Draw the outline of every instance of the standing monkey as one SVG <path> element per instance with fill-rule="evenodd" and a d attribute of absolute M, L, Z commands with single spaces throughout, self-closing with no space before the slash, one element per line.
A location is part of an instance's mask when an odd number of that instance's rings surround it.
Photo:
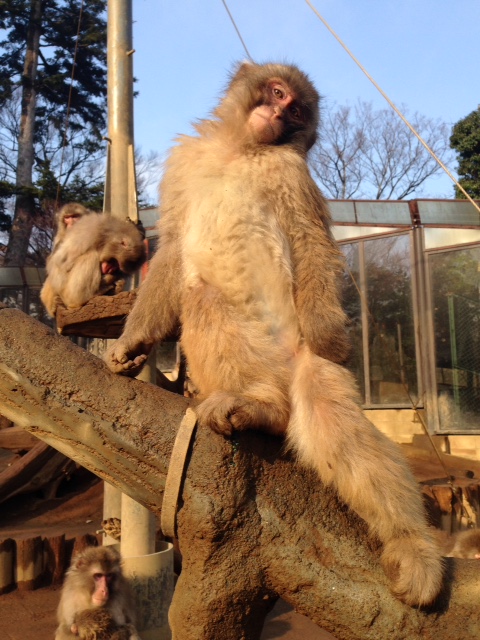
<path fill-rule="evenodd" d="M 67 223 L 67 218 L 60 213 L 57 236 L 61 234 L 59 239 L 55 238 L 53 250 L 47 261 L 47 277 L 40 294 L 41 299 L 49 314 L 54 317 L 59 301 L 69 308 L 80 307 L 93 297 L 113 291 L 117 293 L 123 289 L 125 276 L 132 274 L 140 268 L 146 257 L 142 234 L 132 222 L 119 219 L 107 213 L 97 214 L 90 212 L 80 205 L 75 205 L 86 211 L 79 218 Z"/>
<path fill-rule="evenodd" d="M 324 483 L 334 485 L 341 498 L 368 523 L 371 532 L 383 542 L 382 564 L 395 594 L 409 605 L 432 603 L 441 588 L 443 569 L 437 544 L 428 528 L 417 484 L 398 447 L 379 431 L 362 414 L 353 376 L 341 365 L 348 353 L 344 314 L 339 301 L 338 278 L 343 269 L 342 256 L 331 235 L 329 210 L 309 172 L 305 156 L 315 141 L 319 115 L 319 96 L 308 78 L 294 66 L 247 64 L 240 65 L 212 118 L 197 124 L 197 137 L 181 136 L 167 163 L 161 189 L 160 244 L 122 335 L 104 357 L 112 371 L 134 376 L 142 366 L 153 344 L 171 332 L 179 318 L 182 326 L 182 343 L 201 401 L 196 409 L 199 424 L 227 436 L 234 430 L 258 428 L 285 437 L 304 465 L 314 468 Z"/>
<path fill-rule="evenodd" d="M 57 612 L 59 626 L 56 631 L 55 640 L 73 640 L 80 637 L 85 640 L 109 640 L 115 636 L 119 640 L 140 640 L 134 628 L 134 614 L 133 599 L 121 569 L 120 556 L 116 550 L 111 547 L 89 547 L 75 557 L 66 575 Z"/>

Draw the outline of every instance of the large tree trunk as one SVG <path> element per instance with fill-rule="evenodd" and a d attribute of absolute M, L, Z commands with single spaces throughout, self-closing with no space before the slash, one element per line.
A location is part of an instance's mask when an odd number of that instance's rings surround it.
<path fill-rule="evenodd" d="M 365 525 L 312 473 L 299 467 L 283 450 L 283 442 L 263 434 L 244 432 L 229 440 L 201 428 L 196 434 L 187 459 L 177 519 L 183 566 L 170 612 L 174 640 L 259 640 L 264 617 L 279 595 L 341 640 L 474 640 L 480 636 L 480 619 L 478 615 L 478 562 L 448 560 L 449 582 L 434 609 L 422 612 L 399 603 L 389 592 L 386 579 L 380 567 L 378 545 L 368 537 Z M 161 508 L 167 470 L 176 433 L 189 401 L 146 383 L 112 375 L 101 361 L 17 310 L 1 309 L 0 314 L 0 412 L 158 513 Z"/>
<path fill-rule="evenodd" d="M 20 132 L 19 136 L 16 181 L 18 191 L 15 204 L 15 213 L 5 258 L 5 266 L 23 266 L 27 257 L 29 242 L 33 226 L 35 208 L 33 195 L 29 190 L 32 186 L 32 177 L 34 158 L 34 139 L 36 104 L 36 82 L 41 30 L 42 0 L 31 0 L 31 10 L 29 26 L 27 32 L 27 43 L 22 80 L 22 90 Z"/>

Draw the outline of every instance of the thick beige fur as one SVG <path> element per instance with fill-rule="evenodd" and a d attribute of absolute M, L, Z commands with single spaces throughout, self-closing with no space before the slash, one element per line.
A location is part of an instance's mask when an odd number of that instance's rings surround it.
<path fill-rule="evenodd" d="M 135 620 L 135 610 L 132 594 L 122 572 L 119 553 L 111 547 L 88 547 L 74 558 L 65 578 L 57 612 L 58 625 L 54 640 L 71 640 L 78 639 L 79 627 L 82 632 L 79 637 L 89 639 L 97 637 L 91 634 L 97 631 L 100 639 L 109 640 L 114 638 L 132 640 L 140 640 L 134 626 Z M 98 573 L 110 576 L 110 587 L 108 601 L 102 606 L 95 606 L 92 602 L 92 597 L 95 587 L 93 576 Z M 118 631 L 119 635 L 100 635 L 100 629 L 107 623 L 106 633 L 109 628 L 113 633 Z M 98 617 L 94 614 L 90 615 L 88 611 L 97 611 L 102 610 Z"/>
<path fill-rule="evenodd" d="M 365 419 L 358 402 L 356 386 L 349 372 L 341 366 L 348 354 L 344 314 L 339 303 L 338 280 L 343 268 L 342 255 L 331 235 L 328 207 L 309 172 L 305 156 L 315 139 L 318 116 L 318 94 L 305 76 L 293 66 L 244 64 L 239 68 L 212 119 L 197 124 L 198 136 L 181 138 L 169 157 L 161 188 L 160 244 L 122 336 L 105 356 L 111 370 L 132 375 L 139 371 L 153 343 L 164 338 L 179 319 L 182 326 L 182 343 L 194 383 L 200 391 L 202 401 L 196 409 L 200 423 L 228 436 L 234 429 L 257 428 L 285 436 L 303 464 L 315 468 L 323 482 L 334 485 L 342 499 L 368 523 L 371 532 L 383 542 L 382 562 L 395 593 L 408 604 L 428 604 L 435 598 L 442 584 L 442 564 L 437 546 L 427 526 L 418 487 L 398 448 Z M 291 95 L 302 113 L 299 125 L 294 113 L 284 115 L 285 132 L 272 143 L 260 143 L 252 131 L 250 116 L 261 104 L 262 112 L 276 113 L 276 107 L 287 103 Z M 278 99 L 269 93 L 272 82 L 286 88 Z"/>
<path fill-rule="evenodd" d="M 61 239 L 55 238 L 52 252 L 47 260 L 47 277 L 41 291 L 40 297 L 49 315 L 54 316 L 59 302 L 71 309 L 80 307 L 93 297 L 109 292 L 120 292 L 123 287 L 125 275 L 134 273 L 143 263 L 146 258 L 142 235 L 132 222 L 121 220 L 108 214 L 90 213 L 81 217 L 68 229 L 59 220 L 58 233 Z M 102 274 L 102 263 L 116 263 L 116 272 Z"/>

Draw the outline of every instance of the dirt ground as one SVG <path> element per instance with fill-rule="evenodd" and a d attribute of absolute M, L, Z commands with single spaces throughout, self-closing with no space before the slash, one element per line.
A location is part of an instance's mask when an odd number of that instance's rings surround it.
<path fill-rule="evenodd" d="M 0 639 L 5 640 L 53 640 L 56 625 L 55 620 L 55 613 L 61 589 L 50 587 L 27 592 L 23 591 L 16 591 L 0 596 Z M 287 603 L 279 601 L 267 620 L 260 640 L 335 640 L 334 636 L 322 630 L 305 617 L 295 613 Z"/>
<path fill-rule="evenodd" d="M 73 486 L 61 487 L 59 497 L 47 500 L 30 495 L 13 498 L 0 506 L 0 540 L 9 537 L 53 536 L 65 533 L 68 538 L 95 532 L 99 527 L 102 517 L 103 483 L 95 479 L 89 474 L 81 474 L 72 481 Z M 0 640 L 53 640 L 56 624 L 55 614 L 60 594 L 60 587 L 46 587 L 30 591 L 16 590 L 0 596 Z M 288 604 L 280 600 L 269 616 L 263 630 L 261 640 L 335 640 L 334 636 L 322 630 L 305 617 L 295 613 Z"/>

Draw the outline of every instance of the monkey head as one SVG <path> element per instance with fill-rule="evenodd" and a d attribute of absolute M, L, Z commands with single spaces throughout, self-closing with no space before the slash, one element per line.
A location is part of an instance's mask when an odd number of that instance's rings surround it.
<path fill-rule="evenodd" d="M 78 576 L 82 576 L 85 582 L 89 581 L 89 589 L 91 596 L 91 606 L 98 607 L 102 607 L 106 605 L 117 588 L 117 583 L 121 577 L 120 560 L 120 556 L 117 551 L 109 547 L 88 547 L 73 560 L 69 573 Z"/>
<path fill-rule="evenodd" d="M 128 275 L 132 274 L 139 269 L 146 259 L 146 252 L 141 231 L 130 221 L 120 220 L 112 216 L 108 216 L 108 225 L 105 225 L 104 233 L 99 238 L 99 256 L 101 267 L 102 275 L 120 276 L 123 274 Z"/>
<path fill-rule="evenodd" d="M 290 145 L 304 155 L 313 145 L 316 139 L 319 116 L 319 95 L 311 82 L 306 75 L 294 66 L 278 64 L 265 64 L 243 63 L 232 77 L 225 97 L 215 112 L 220 121 L 233 129 L 233 135 L 238 137 L 238 132 L 242 130 L 247 132 L 243 139 L 247 145 Z"/>
<path fill-rule="evenodd" d="M 93 213 L 93 212 L 80 204 L 71 202 L 64 205 L 56 214 L 57 228 L 70 228 L 81 218 L 86 215 Z"/>

